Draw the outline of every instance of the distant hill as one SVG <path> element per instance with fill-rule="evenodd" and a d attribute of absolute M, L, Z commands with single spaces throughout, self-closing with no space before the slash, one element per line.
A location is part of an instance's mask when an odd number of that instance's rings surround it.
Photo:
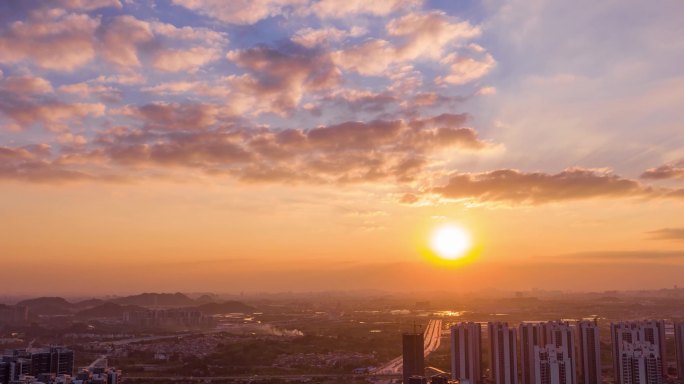
<path fill-rule="evenodd" d="M 63 298 L 59 297 L 40 297 L 38 298 L 25 300 L 18 303 L 16 305 L 26 306 L 31 314 L 38 315 L 47 315 L 51 316 L 58 315 L 67 315 L 73 313 L 75 308 L 74 305 Z"/>
<path fill-rule="evenodd" d="M 92 308 L 101 305 L 106 302 L 104 301 L 106 300 L 98 299 L 89 299 L 81 301 L 74 303 L 73 302 L 74 307 L 78 310 L 84 310 L 82 309 Z"/>
<path fill-rule="evenodd" d="M 142 294 L 118 298 L 111 300 L 111 302 L 122 305 L 131 305 L 145 307 L 188 307 L 195 306 L 199 303 L 189 297 L 181 293 L 176 293 L 172 294 L 168 293 L 144 293 Z"/>
<path fill-rule="evenodd" d="M 200 296 L 195 299 L 196 302 L 201 304 L 208 303 L 214 303 L 220 301 L 213 295 L 205 294 L 201 296 Z"/>
<path fill-rule="evenodd" d="M 208 303 L 197 306 L 196 308 L 205 314 L 210 315 L 216 314 L 237 313 L 251 313 L 255 311 L 255 308 L 241 302 L 235 301 L 228 301 L 221 303 Z"/>
<path fill-rule="evenodd" d="M 139 306 L 129 305 L 121 305 L 116 303 L 110 302 L 105 302 L 100 305 L 77 312 L 75 316 L 82 318 L 122 318 L 124 313 L 128 311 L 138 311 L 145 309 Z"/>
<path fill-rule="evenodd" d="M 31 314 L 52 316 L 73 314 L 80 318 L 89 318 L 122 317 L 124 312 L 156 308 L 190 308 L 199 310 L 208 315 L 231 313 L 253 313 L 256 309 L 244 303 L 237 301 L 216 302 L 216 298 L 208 295 L 201 296 L 197 299 L 193 299 L 181 293 L 142 293 L 142 294 L 116 298 L 108 301 L 93 299 L 72 303 L 60 297 L 43 297 L 21 301 L 17 304 L 26 306 Z"/>

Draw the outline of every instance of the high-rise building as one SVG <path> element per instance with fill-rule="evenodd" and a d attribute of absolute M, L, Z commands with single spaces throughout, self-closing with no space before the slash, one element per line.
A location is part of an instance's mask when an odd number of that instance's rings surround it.
<path fill-rule="evenodd" d="M 572 357 L 568 352 L 567 348 L 561 346 L 557 346 L 553 344 L 549 344 L 544 347 L 534 346 L 534 370 L 535 384 L 574 384 L 574 367 Z"/>
<path fill-rule="evenodd" d="M 72 375 L 74 371 L 74 352 L 73 350 L 61 347 L 52 347 L 49 349 L 50 357 L 50 370 L 49 372 L 58 374 L 65 374 Z"/>
<path fill-rule="evenodd" d="M 504 322 L 488 322 L 488 332 L 490 344 L 490 363 L 492 375 L 492 380 L 494 384 L 518 384 L 517 359 L 517 336 L 515 328 L 509 328 L 508 324 Z"/>
<path fill-rule="evenodd" d="M 675 322 L 674 326 L 675 338 L 676 355 L 677 367 L 677 374 L 680 381 L 684 381 L 684 321 L 679 322 Z"/>
<path fill-rule="evenodd" d="M 625 342 L 619 347 L 621 355 L 620 362 L 620 370 L 621 372 L 619 384 L 663 384 L 664 380 L 662 367 L 664 364 L 660 355 L 659 348 L 655 345 L 648 341 Z"/>
<path fill-rule="evenodd" d="M 665 359 L 666 354 L 665 345 L 665 332 L 664 321 L 660 320 L 650 320 L 648 321 L 635 321 L 629 322 L 611 323 L 611 339 L 612 343 L 615 380 L 617 384 L 632 382 L 623 380 L 623 350 L 627 344 L 632 344 L 637 343 L 642 344 L 646 342 L 651 344 L 661 360 L 660 371 L 660 376 L 666 376 L 666 364 L 662 363 Z"/>
<path fill-rule="evenodd" d="M 424 361 L 424 333 L 404 333 L 402 336 L 402 348 L 403 370 L 403 383 L 409 383 L 410 376 L 424 376 L 425 372 Z"/>
<path fill-rule="evenodd" d="M 521 323 L 519 327 L 520 339 L 520 354 L 521 364 L 522 384 L 534 384 L 536 383 L 534 359 L 534 348 L 544 346 L 545 334 L 541 323 Z"/>
<path fill-rule="evenodd" d="M 578 322 L 577 326 L 579 338 L 579 365 L 580 367 L 579 384 L 600 384 L 602 380 L 601 369 L 600 342 L 598 325 L 596 321 L 583 320 Z"/>
<path fill-rule="evenodd" d="M 454 381 L 458 379 L 461 383 L 476 384 L 480 384 L 482 380 L 481 363 L 482 358 L 481 353 L 481 324 L 470 322 L 463 322 L 455 325 L 451 328 L 451 377 Z"/>
<path fill-rule="evenodd" d="M 563 321 L 550 321 L 542 324 L 542 327 L 544 335 L 544 346 L 552 345 L 560 349 L 564 354 L 565 358 L 569 359 L 566 366 L 570 383 L 577 384 L 576 363 L 575 351 L 576 353 L 574 331 L 569 322 Z"/>

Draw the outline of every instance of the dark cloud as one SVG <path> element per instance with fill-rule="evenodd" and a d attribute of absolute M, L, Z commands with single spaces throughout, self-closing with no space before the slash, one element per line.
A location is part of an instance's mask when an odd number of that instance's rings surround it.
<path fill-rule="evenodd" d="M 481 173 L 456 173 L 451 175 L 446 185 L 434 188 L 433 192 L 447 198 L 460 199 L 472 199 L 482 202 L 497 202 L 513 204 L 540 204 L 561 201 L 600 198 L 635 197 L 648 197 L 655 196 L 656 192 L 650 187 L 643 185 L 636 181 L 623 178 L 613 174 L 578 168 L 571 168 L 556 174 L 550 174 L 539 172 L 527 173 L 511 169 L 504 169 Z"/>

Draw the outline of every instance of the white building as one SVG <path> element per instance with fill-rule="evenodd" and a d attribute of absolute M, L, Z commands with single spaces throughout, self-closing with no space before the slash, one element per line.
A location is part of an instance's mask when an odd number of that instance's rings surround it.
<path fill-rule="evenodd" d="M 599 328 L 595 320 L 591 321 L 584 320 L 577 323 L 579 339 L 579 357 L 578 355 L 580 370 L 580 382 L 584 384 L 599 384 L 602 382 Z"/>
<path fill-rule="evenodd" d="M 617 384 L 634 382 L 623 378 L 624 369 L 623 358 L 624 356 L 623 349 L 628 348 L 628 344 L 641 345 L 649 342 L 657 353 L 657 357 L 662 360 L 666 357 L 665 344 L 665 330 L 664 321 L 648 320 L 650 321 L 635 321 L 629 322 L 611 323 L 611 338 L 612 342 L 615 380 Z M 667 374 L 666 369 L 666 364 L 660 363 L 660 374 L 661 378 Z"/>
<path fill-rule="evenodd" d="M 451 376 L 452 380 L 458 380 L 462 383 L 476 384 L 480 384 L 482 380 L 481 364 L 482 358 L 481 353 L 481 326 L 479 323 L 467 322 L 462 322 L 451 327 Z"/>
<path fill-rule="evenodd" d="M 549 344 L 544 347 L 534 346 L 534 357 L 533 361 L 534 369 L 535 384 L 574 384 L 574 366 L 572 356 L 568 352 L 565 347 L 556 346 L 552 344 Z"/>
<path fill-rule="evenodd" d="M 493 384 L 518 384 L 517 355 L 517 334 L 515 328 L 509 328 L 508 323 L 496 322 L 488 322 L 488 332 L 490 344 L 490 357 L 492 378 Z"/>

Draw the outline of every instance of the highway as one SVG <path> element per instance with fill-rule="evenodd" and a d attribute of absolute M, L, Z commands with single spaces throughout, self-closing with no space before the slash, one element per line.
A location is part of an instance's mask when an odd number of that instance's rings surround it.
<path fill-rule="evenodd" d="M 439 348 L 441 342 L 442 320 L 433 319 L 429 321 L 424 333 L 424 356 L 427 356 Z M 371 372 L 372 375 L 397 374 L 402 372 L 403 364 L 402 356 L 398 356 L 387 363 L 377 368 Z"/>

